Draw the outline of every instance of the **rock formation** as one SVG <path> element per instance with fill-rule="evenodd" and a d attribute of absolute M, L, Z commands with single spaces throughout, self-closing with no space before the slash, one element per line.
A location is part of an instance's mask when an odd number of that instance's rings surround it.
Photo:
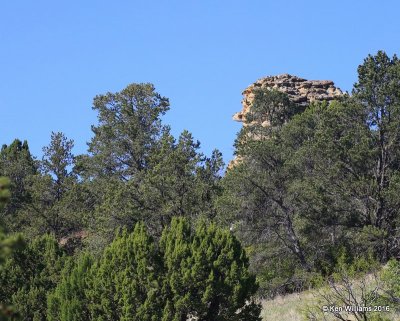
<path fill-rule="evenodd" d="M 246 114 L 251 107 L 254 97 L 254 90 L 261 88 L 274 89 L 286 93 L 293 102 L 300 105 L 305 106 L 309 104 L 313 101 L 331 101 L 338 97 L 343 95 L 343 93 L 339 88 L 335 87 L 333 81 L 325 80 L 308 80 L 287 74 L 281 74 L 283 75 L 271 76 L 260 79 L 245 89 L 242 94 L 244 96 L 242 102 L 243 109 L 232 117 L 234 120 L 242 122 L 244 119 Z"/>
<path fill-rule="evenodd" d="M 291 101 L 304 107 L 315 101 L 331 101 L 343 95 L 343 93 L 339 88 L 335 87 L 333 81 L 325 80 L 308 80 L 287 74 L 281 74 L 281 75 L 265 77 L 260 79 L 245 89 L 242 93 L 243 97 L 242 104 L 242 111 L 234 114 L 233 119 L 242 123 L 245 119 L 245 116 L 251 107 L 254 99 L 254 91 L 258 88 L 276 90 L 286 93 Z M 228 170 L 237 164 L 241 159 L 240 155 L 237 155 L 228 165 Z M 270 124 L 266 124 L 267 127 Z"/>

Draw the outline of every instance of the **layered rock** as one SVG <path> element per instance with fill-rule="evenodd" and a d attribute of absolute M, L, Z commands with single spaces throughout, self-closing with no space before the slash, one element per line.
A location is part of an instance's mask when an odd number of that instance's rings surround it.
<path fill-rule="evenodd" d="M 244 121 L 246 113 L 248 112 L 254 99 L 254 91 L 258 88 L 276 90 L 286 93 L 293 102 L 302 106 L 308 105 L 314 101 L 330 101 L 335 99 L 338 97 L 343 95 L 343 93 L 339 88 L 335 87 L 333 81 L 325 80 L 308 80 L 287 74 L 280 75 L 266 77 L 258 80 L 243 91 L 242 110 L 234 115 L 233 119 L 237 121 Z"/>
<path fill-rule="evenodd" d="M 281 75 L 265 77 L 258 80 L 243 91 L 242 110 L 234 115 L 233 119 L 240 122 L 244 121 L 246 115 L 250 109 L 254 100 L 255 94 L 255 90 L 260 89 L 266 89 L 275 90 L 286 93 L 291 101 L 303 107 L 307 106 L 314 101 L 331 101 L 343 95 L 344 94 L 339 88 L 335 87 L 334 82 L 329 80 L 308 80 L 287 74 L 281 74 Z M 241 156 L 236 156 L 228 165 L 228 170 L 241 161 Z M 269 122 L 265 122 L 261 125 L 269 126 Z"/>

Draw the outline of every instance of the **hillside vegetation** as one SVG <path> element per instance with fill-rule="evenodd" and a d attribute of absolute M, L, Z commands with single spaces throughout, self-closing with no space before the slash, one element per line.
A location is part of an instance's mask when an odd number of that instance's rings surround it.
<path fill-rule="evenodd" d="M 100 94 L 93 99 L 93 108 L 99 121 L 92 126 L 93 136 L 84 155 L 73 155 L 74 141 L 60 132 L 53 132 L 39 159 L 31 155 L 28 141 L 5 142 L 0 152 L 0 177 L 1 208 L 0 257 L 0 320 L 65 321 L 113 321 L 117 320 L 182 321 L 187 320 L 216 321 L 289 320 L 313 320 L 354 318 L 358 320 L 397 320 L 400 304 L 400 219 L 400 60 L 379 52 L 367 57 L 358 68 L 358 80 L 350 95 L 337 95 L 329 102 L 323 100 L 299 105 L 286 93 L 261 87 L 255 90 L 251 107 L 242 119 L 244 125 L 234 142 L 236 160 L 225 173 L 221 154 L 217 149 L 207 156 L 200 152 L 200 143 L 186 130 L 175 138 L 161 119 L 170 108 L 168 99 L 158 94 L 152 84 L 131 84 L 119 92 Z M 321 313 L 321 306 L 325 305 L 388 306 L 391 313 L 358 311 L 348 316 L 337 313 Z M 377 275 L 369 284 L 361 280 L 369 275 Z"/>

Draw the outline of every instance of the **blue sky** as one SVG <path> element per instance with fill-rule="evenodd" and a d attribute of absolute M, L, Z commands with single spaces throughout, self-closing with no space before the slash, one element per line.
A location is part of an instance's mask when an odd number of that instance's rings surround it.
<path fill-rule="evenodd" d="M 61 131 L 75 141 L 75 154 L 84 153 L 91 136 L 90 126 L 96 123 L 96 115 L 91 109 L 92 99 L 97 94 L 120 90 L 130 83 L 153 82 L 159 93 L 170 98 L 171 108 L 163 121 L 171 125 L 175 136 L 187 128 L 202 144 L 202 150 L 208 154 L 215 148 L 222 150 L 226 162 L 231 158 L 233 151 L 232 144 L 241 125 L 231 120 L 232 115 L 241 108 L 241 91 L 262 76 L 289 73 L 309 79 L 328 79 L 344 90 L 350 90 L 357 77 L 357 67 L 369 53 L 373 54 L 382 49 L 390 55 L 400 54 L 400 4 L 398 0 L 328 1 L 304 0 L 268 1 L 203 0 L 169 1 L 115 1 L 88 0 L 82 1 L 16 0 L 1 2 L 0 7 L 0 144 L 9 143 L 15 138 L 28 141 L 34 155 L 41 157 L 41 148 L 49 143 L 51 131 Z"/>

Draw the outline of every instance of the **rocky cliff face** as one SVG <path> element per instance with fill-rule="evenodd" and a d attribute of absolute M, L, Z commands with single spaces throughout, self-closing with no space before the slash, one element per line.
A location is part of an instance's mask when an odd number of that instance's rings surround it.
<path fill-rule="evenodd" d="M 254 90 L 261 88 L 272 89 L 286 93 L 293 102 L 300 105 L 305 106 L 309 104 L 313 101 L 330 101 L 344 94 L 339 88 L 335 87 L 333 81 L 325 80 L 308 80 L 287 74 L 283 74 L 281 75 L 266 77 L 258 80 L 243 91 L 242 110 L 234 115 L 232 119 L 242 122 L 245 118 L 245 116 L 251 107 L 254 97 Z"/>
<path fill-rule="evenodd" d="M 343 95 L 343 93 L 339 88 L 335 87 L 333 81 L 325 80 L 308 80 L 287 74 L 280 75 L 266 77 L 258 80 L 243 91 L 242 109 L 243 110 L 233 115 L 233 119 L 240 122 L 243 122 L 247 113 L 251 107 L 254 99 L 254 91 L 259 88 L 266 89 L 277 90 L 286 93 L 291 101 L 298 105 L 305 106 L 309 105 L 312 101 L 331 101 Z M 228 165 L 228 170 L 237 164 L 241 159 L 240 155 L 237 155 Z M 270 124 L 266 124 L 267 127 Z"/>

